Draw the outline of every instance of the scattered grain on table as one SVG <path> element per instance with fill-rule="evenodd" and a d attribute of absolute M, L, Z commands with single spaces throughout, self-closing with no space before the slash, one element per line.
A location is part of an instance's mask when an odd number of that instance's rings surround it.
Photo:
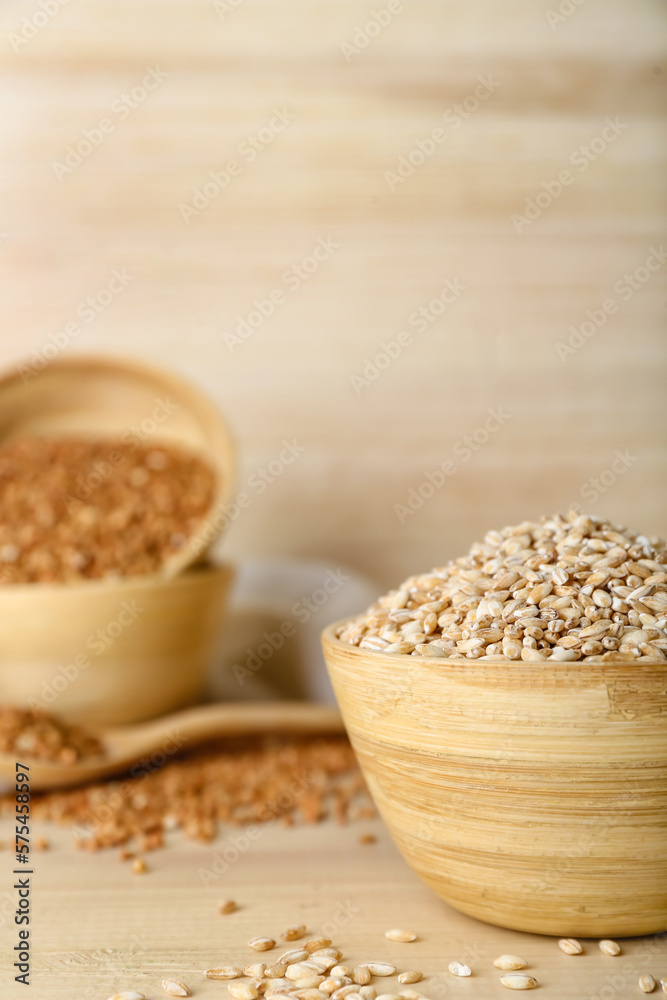
<path fill-rule="evenodd" d="M 559 939 L 558 944 L 559 948 L 566 954 L 574 956 L 575 955 L 579 955 L 583 953 L 583 948 L 578 940 L 571 938 Z"/>
<path fill-rule="evenodd" d="M 376 815 L 348 740 L 343 736 L 294 737 L 273 736 L 232 741 L 198 749 L 169 760 L 165 765 L 135 777 L 99 781 L 70 789 L 34 793 L 30 804 L 34 821 L 48 820 L 75 828 L 75 844 L 89 851 L 110 847 L 126 847 L 132 850 L 151 851 L 163 846 L 165 832 L 181 828 L 190 839 L 206 842 L 213 840 L 220 824 L 237 826 L 269 822 L 312 823 L 329 816 L 341 823 Z M 0 813 L 9 814 L 15 811 L 14 797 L 8 794 L 0 797 Z"/>
<path fill-rule="evenodd" d="M 617 942 L 607 939 L 599 940 L 599 948 L 602 953 L 609 956 L 618 956 L 621 952 L 621 947 Z"/>

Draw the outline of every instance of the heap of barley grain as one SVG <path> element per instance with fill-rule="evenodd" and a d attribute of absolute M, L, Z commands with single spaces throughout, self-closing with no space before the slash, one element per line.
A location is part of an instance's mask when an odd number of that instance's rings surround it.
<path fill-rule="evenodd" d="M 662 539 L 646 537 L 601 519 L 572 512 L 544 518 L 538 523 L 527 522 L 487 533 L 483 541 L 473 545 L 467 555 L 423 575 L 410 577 L 396 590 L 383 597 L 364 614 L 342 625 L 338 633 L 339 639 L 362 648 L 385 652 L 454 659 L 489 657 L 511 660 L 600 662 L 610 659 L 642 662 L 667 660 L 667 549 Z"/>

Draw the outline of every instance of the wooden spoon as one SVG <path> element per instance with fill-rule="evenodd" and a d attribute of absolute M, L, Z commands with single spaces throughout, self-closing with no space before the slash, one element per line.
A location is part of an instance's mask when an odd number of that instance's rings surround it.
<path fill-rule="evenodd" d="M 0 754 L 0 782 L 14 785 L 17 761 L 29 767 L 31 791 L 50 788 L 71 786 L 131 769 L 133 776 L 139 776 L 157 770 L 174 754 L 211 739 L 275 732 L 288 733 L 339 733 L 344 731 L 341 717 L 336 708 L 304 702 L 226 703 L 206 705 L 166 715 L 151 721 L 113 728 L 88 731 L 104 745 L 105 756 L 88 757 L 69 764 L 34 758 L 21 752 L 14 755 Z"/>

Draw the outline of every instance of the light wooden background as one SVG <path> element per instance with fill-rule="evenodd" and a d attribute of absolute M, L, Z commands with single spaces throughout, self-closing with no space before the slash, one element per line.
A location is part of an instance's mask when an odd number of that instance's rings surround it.
<path fill-rule="evenodd" d="M 405 574 L 455 556 L 486 529 L 563 507 L 573 501 L 649 532 L 665 532 L 665 265 L 624 303 L 612 287 L 665 239 L 666 7 L 658 0 L 584 0 L 571 15 L 549 25 L 558 0 L 494 0 L 481 6 L 457 0 L 404 0 L 404 10 L 362 51 L 346 60 L 341 48 L 383 3 L 346 0 L 246 0 L 216 5 L 208 0 L 70 0 L 25 45 L 11 38 L 40 7 L 35 1 L 5 0 L 0 11 L 2 165 L 0 212 L 3 320 L 0 361 L 9 365 L 43 348 L 117 269 L 127 268 L 133 281 L 65 350 L 133 354 L 178 369 L 207 389 L 229 416 L 243 456 L 238 485 L 294 438 L 306 450 L 235 522 L 225 546 L 232 558 L 293 555 L 348 563 L 390 585 Z M 274 108 L 286 108 L 295 120 L 198 217 L 185 225 L 178 206 L 270 118 Z M 401 525 L 393 508 L 499 405 L 512 417 L 421 510 Z M 451 278 L 468 288 L 373 385 L 356 395 L 350 380 Z M 437 150 L 407 182 L 391 192 L 383 176 L 489 73 L 501 86 Z M 576 180 L 523 234 L 516 234 L 509 217 L 568 166 Z M 564 364 L 555 346 L 610 296 L 621 304 L 616 314 Z M 223 336 L 277 287 L 287 299 L 247 342 L 230 352 Z M 51 165 L 106 116 L 116 127 L 71 174 L 58 181 Z M 297 292 L 285 288 L 282 274 L 328 237 L 341 246 Z M 628 126 L 584 173 L 569 163 L 573 152 L 599 135 L 608 116 Z M 610 467 L 617 448 L 634 456 L 631 467 L 593 504 L 580 495 L 583 484 Z M 111 106 L 155 66 L 170 75 L 122 121 Z"/>

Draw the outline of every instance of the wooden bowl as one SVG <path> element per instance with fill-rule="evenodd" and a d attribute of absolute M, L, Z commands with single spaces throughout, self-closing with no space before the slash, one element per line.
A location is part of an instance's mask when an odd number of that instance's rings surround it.
<path fill-rule="evenodd" d="M 136 577 L 117 582 L 95 581 L 71 584 L 25 584 L 0 587 L 0 702 L 27 707 L 41 707 L 70 721 L 91 725 L 114 725 L 140 721 L 186 705 L 197 699 L 218 649 L 225 608 L 233 573 L 230 566 L 196 567 L 171 580 Z"/>
<path fill-rule="evenodd" d="M 72 436 L 87 438 L 111 438 L 146 444 L 163 442 L 186 448 L 208 462 L 216 474 L 216 489 L 201 531 L 163 563 L 160 576 L 172 577 L 204 556 L 226 525 L 224 509 L 233 489 L 235 460 L 233 445 L 225 422 L 213 403 L 194 386 L 172 374 L 126 359 L 77 355 L 57 357 L 39 372 L 26 363 L 0 378 L 0 443 L 21 436 Z"/>
<path fill-rule="evenodd" d="M 629 936 L 663 932 L 667 924 L 667 663 L 559 664 L 478 660 L 460 662 L 375 652 L 354 647 L 335 638 L 338 623 L 323 632 L 324 653 L 343 718 L 372 795 L 401 853 L 414 871 L 448 903 L 469 915 L 504 927 L 550 935 Z"/>

